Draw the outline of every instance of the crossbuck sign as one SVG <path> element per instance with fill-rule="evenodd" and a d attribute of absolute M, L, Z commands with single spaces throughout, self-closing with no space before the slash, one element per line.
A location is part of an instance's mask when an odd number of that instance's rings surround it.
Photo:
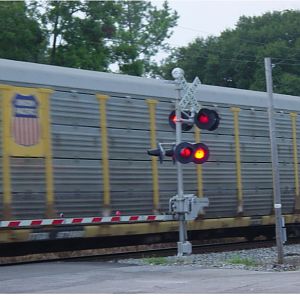
<path fill-rule="evenodd" d="M 175 79 L 178 84 L 183 91 L 183 94 L 182 98 L 179 103 L 181 110 L 187 110 L 196 111 L 200 110 L 201 106 L 199 102 L 195 99 L 195 91 L 197 88 L 201 83 L 201 82 L 198 77 L 196 77 L 191 85 L 188 84 L 184 77 L 184 76 L 183 72 L 179 72 L 176 67 L 175 72 L 177 78 Z"/>

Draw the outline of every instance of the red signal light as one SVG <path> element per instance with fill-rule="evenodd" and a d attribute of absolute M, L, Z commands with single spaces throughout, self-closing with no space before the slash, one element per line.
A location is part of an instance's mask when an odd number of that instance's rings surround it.
<path fill-rule="evenodd" d="M 194 121 L 196 125 L 198 128 L 207 130 L 212 131 L 218 128 L 219 122 L 220 122 L 220 118 L 217 112 L 216 111 L 204 108 L 203 107 L 195 116 Z"/>
<path fill-rule="evenodd" d="M 182 142 L 175 147 L 174 154 L 174 159 L 179 162 L 184 164 L 188 163 L 193 162 L 197 164 L 201 164 L 207 161 L 209 157 L 209 150 L 207 146 L 205 144 L 201 143 L 193 144 L 185 142 Z"/>
<path fill-rule="evenodd" d="M 200 123 L 204 123 L 204 124 L 209 122 L 209 120 L 208 116 L 204 114 L 200 114 L 200 117 L 199 115 L 198 119 Z"/>
<path fill-rule="evenodd" d="M 194 151 L 193 144 L 187 143 L 188 142 L 183 142 L 179 144 L 178 144 L 175 149 L 174 152 L 174 156 L 175 160 L 179 162 L 184 164 L 189 163 L 193 160 L 193 153 Z"/>
<path fill-rule="evenodd" d="M 187 158 L 191 156 L 192 152 L 190 148 L 184 148 L 180 151 L 180 155 L 183 157 Z"/>
<path fill-rule="evenodd" d="M 169 124 L 175 131 L 176 129 L 176 120 L 177 122 L 176 116 L 176 112 L 174 109 L 169 115 Z M 182 130 L 185 131 L 189 131 L 193 126 L 193 124 L 189 124 L 182 122 Z M 189 115 L 185 113 L 181 112 L 181 119 L 186 120 L 190 119 L 189 118 Z"/>

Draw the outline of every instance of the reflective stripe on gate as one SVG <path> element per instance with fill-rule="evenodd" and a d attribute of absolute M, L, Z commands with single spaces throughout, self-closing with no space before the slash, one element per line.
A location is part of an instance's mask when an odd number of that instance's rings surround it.
<path fill-rule="evenodd" d="M 170 221 L 174 220 L 172 215 L 142 215 L 138 216 L 136 215 L 134 216 L 120 216 L 98 217 L 72 218 L 45 219 L 25 220 L 20 220 L 0 221 L 0 228 L 14 228 L 27 227 L 59 225 L 64 225 L 83 224 L 83 225 L 107 223 L 119 223 L 126 222 L 126 223 L 158 221 Z"/>

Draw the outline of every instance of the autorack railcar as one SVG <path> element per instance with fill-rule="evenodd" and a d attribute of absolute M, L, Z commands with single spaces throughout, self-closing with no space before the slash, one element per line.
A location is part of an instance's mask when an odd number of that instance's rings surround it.
<path fill-rule="evenodd" d="M 60 67 L 0 59 L 0 95 L 1 99 L 0 138 L 2 168 L 0 179 L 0 221 L 56 218 L 60 216 L 78 218 L 100 216 L 118 211 L 123 215 L 163 214 L 168 212 L 169 199 L 177 193 L 176 168 L 170 158 L 161 164 L 146 154 L 153 145 L 153 140 L 168 143 L 175 143 L 175 133 L 168 124 L 168 115 L 174 108 L 174 102 L 177 96 L 174 82 L 170 81 Z M 189 230 L 198 230 L 249 227 L 256 225 L 274 225 L 272 170 L 267 108 L 268 102 L 267 93 L 206 85 L 202 85 L 197 89 L 196 97 L 203 107 L 216 110 L 221 118 L 220 126 L 213 132 L 194 130 L 183 133 L 183 141 L 201 141 L 209 147 L 210 159 L 202 165 L 188 164 L 184 166 L 184 192 L 208 197 L 210 202 L 204 216 L 195 221 L 189 223 Z M 275 94 L 275 117 L 280 170 L 282 209 L 287 224 L 298 224 L 300 220 L 299 211 L 300 207 L 298 169 L 300 125 L 297 115 L 300 110 L 300 97 Z M 103 226 L 83 226 L 82 237 L 133 233 L 164 232 L 177 230 L 176 222 L 149 224 L 139 224 Z M 1 228 L 0 237 L 1 242 L 35 239 L 35 229 L 30 228 L 19 232 Z M 38 233 L 44 233 L 40 227 Z"/>

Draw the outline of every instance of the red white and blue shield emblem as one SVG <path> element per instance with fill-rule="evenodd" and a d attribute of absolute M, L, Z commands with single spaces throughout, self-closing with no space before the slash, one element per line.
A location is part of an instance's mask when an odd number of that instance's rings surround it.
<path fill-rule="evenodd" d="M 32 146 L 38 144 L 40 137 L 39 113 L 38 106 L 38 102 L 33 95 L 26 95 L 16 94 L 12 102 L 13 114 L 12 133 L 15 143 L 24 146 Z"/>

